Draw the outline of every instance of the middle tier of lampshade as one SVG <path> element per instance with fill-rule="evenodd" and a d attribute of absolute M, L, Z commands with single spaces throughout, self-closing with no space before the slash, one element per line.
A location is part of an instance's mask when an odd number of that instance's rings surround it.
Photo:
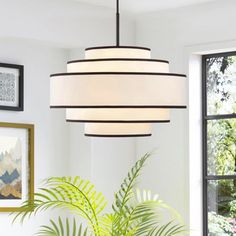
<path fill-rule="evenodd" d="M 142 137 L 151 136 L 151 125 L 146 123 L 87 123 L 85 124 L 85 128 L 84 130 L 85 136 L 94 137 Z"/>

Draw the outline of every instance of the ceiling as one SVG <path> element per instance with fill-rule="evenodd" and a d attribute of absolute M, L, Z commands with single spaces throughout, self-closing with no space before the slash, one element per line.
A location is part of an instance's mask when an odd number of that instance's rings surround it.
<path fill-rule="evenodd" d="M 155 11 L 166 9 L 175 8 L 192 5 L 196 4 L 200 4 L 206 2 L 210 2 L 215 1 L 217 0 L 120 0 L 120 4 L 122 9 L 128 11 L 136 13 Z M 115 7 L 115 1 L 117 0 L 75 0 L 77 1 L 95 5 L 113 8 Z"/>

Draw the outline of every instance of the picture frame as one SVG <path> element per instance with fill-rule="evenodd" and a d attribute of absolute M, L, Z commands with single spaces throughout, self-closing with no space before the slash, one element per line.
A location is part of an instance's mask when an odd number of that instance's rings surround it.
<path fill-rule="evenodd" d="M 19 111 L 23 111 L 24 109 L 24 66 L 22 65 L 0 63 L 0 110 Z"/>
<path fill-rule="evenodd" d="M 26 201 L 33 202 L 34 196 L 34 125 L 30 124 L 6 123 L 0 122 L 0 212 L 15 212 L 20 211 L 20 206 Z"/>

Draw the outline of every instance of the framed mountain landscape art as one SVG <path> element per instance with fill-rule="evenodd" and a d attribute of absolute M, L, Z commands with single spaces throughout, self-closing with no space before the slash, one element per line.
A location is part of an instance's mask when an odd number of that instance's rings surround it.
<path fill-rule="evenodd" d="M 8 64 L 4 63 L 0 63 L 0 109 L 2 110 L 23 111 L 23 93 L 24 87 L 23 83 L 24 75 L 24 66 L 22 65 Z"/>
<path fill-rule="evenodd" d="M 34 126 L 30 124 L 0 123 L 0 211 L 7 212 L 18 211 L 21 204 L 27 200 L 32 200 L 34 191 Z"/>

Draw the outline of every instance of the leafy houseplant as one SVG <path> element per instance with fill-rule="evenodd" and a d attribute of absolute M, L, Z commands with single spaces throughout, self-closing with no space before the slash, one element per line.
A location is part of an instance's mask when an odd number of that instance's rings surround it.
<path fill-rule="evenodd" d="M 151 154 L 147 154 L 138 160 L 122 183 L 120 189 L 115 195 L 115 199 L 113 204 L 111 213 L 104 214 L 103 212 L 107 204 L 103 195 L 94 190 L 94 185 L 89 182 L 78 177 L 73 178 L 69 177 L 64 177 L 60 178 L 54 177 L 47 180 L 45 188 L 41 188 L 39 193 L 35 193 L 35 198 L 33 202 L 27 202 L 21 207 L 21 211 L 15 215 L 14 222 L 18 217 L 23 222 L 26 217 L 31 217 L 39 212 L 57 208 L 68 210 L 77 217 L 81 217 L 88 222 L 87 226 L 83 228 L 82 224 L 78 225 L 76 217 L 72 222 L 68 219 L 62 220 L 60 216 L 57 221 L 50 220 L 50 225 L 41 227 L 37 235 L 42 236 L 88 236 L 88 235 L 103 236 L 172 236 L 186 233 L 185 226 L 179 223 L 178 215 L 167 205 L 158 198 L 158 195 L 152 196 L 150 191 L 141 191 L 136 189 L 137 179 L 147 160 Z"/>

